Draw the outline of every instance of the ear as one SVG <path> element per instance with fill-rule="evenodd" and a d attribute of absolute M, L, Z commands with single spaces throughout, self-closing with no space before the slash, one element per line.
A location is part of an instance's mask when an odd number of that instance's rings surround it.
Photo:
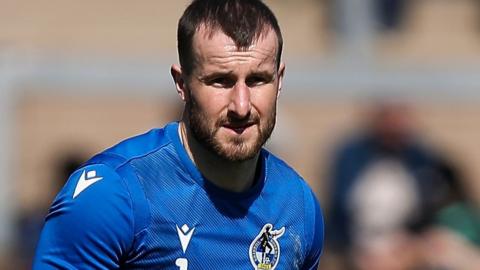
<path fill-rule="evenodd" d="M 279 96 L 282 89 L 283 82 L 283 78 L 285 73 L 285 63 L 283 62 L 281 62 L 278 71 L 278 86 L 277 97 Z"/>
<path fill-rule="evenodd" d="M 180 66 L 174 63 L 171 67 L 171 74 L 175 84 L 177 92 L 181 99 L 185 102 L 187 98 L 187 93 L 186 82 L 184 76 L 184 75 Z"/>

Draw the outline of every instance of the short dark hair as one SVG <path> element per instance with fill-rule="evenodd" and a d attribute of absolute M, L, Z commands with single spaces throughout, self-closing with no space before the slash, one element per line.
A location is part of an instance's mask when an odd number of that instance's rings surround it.
<path fill-rule="evenodd" d="M 202 25 L 212 32 L 220 30 L 228 36 L 233 39 L 239 49 L 245 49 L 255 41 L 272 29 L 275 31 L 278 43 L 277 50 L 277 68 L 279 67 L 281 58 L 283 44 L 283 40 L 279 26 L 276 18 L 272 11 L 260 0 L 194 0 L 186 9 L 179 21 L 177 35 L 179 60 L 183 71 L 186 75 L 190 75 L 194 68 L 193 63 L 193 50 L 192 45 L 194 35 Z"/>

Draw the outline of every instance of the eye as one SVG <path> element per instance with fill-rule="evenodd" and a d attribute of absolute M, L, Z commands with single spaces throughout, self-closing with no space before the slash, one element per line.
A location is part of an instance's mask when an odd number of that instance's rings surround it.
<path fill-rule="evenodd" d="M 260 86 L 268 83 L 272 80 L 266 76 L 256 75 L 252 75 L 254 76 L 249 76 L 246 81 L 246 83 L 249 87 Z"/>
<path fill-rule="evenodd" d="M 235 82 L 232 78 L 225 76 L 218 76 L 220 77 L 215 77 L 207 81 L 207 85 L 210 85 L 214 87 L 221 88 L 230 88 L 234 86 Z"/>

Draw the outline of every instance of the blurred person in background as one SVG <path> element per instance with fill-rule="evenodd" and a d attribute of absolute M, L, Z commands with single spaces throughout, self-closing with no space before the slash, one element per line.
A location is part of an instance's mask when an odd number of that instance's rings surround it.
<path fill-rule="evenodd" d="M 374 105 L 369 119 L 365 128 L 342 143 L 336 152 L 331 171 L 331 200 L 326 229 L 326 240 L 331 254 L 342 261 L 342 269 L 383 270 L 410 269 L 416 262 L 415 251 L 412 247 L 416 236 L 427 223 L 433 208 L 437 203 L 438 179 L 435 175 L 435 165 L 439 156 L 421 142 L 414 130 L 411 110 L 408 104 L 400 101 L 382 100 Z"/>
<path fill-rule="evenodd" d="M 418 252 L 420 263 L 424 269 L 439 270 L 473 270 L 480 269 L 480 210 L 473 200 L 466 187 L 463 175 L 456 164 L 446 160 L 441 160 L 438 164 L 438 175 L 441 179 L 444 187 L 444 195 L 437 206 L 437 209 L 432 214 L 431 222 L 428 228 L 418 242 Z"/>
<path fill-rule="evenodd" d="M 46 219 L 34 261 L 34 269 L 191 269 L 317 269 L 323 245 L 323 219 L 319 204 L 312 191 L 301 177 L 285 163 L 263 148 L 275 125 L 277 100 L 281 89 L 285 66 L 281 60 L 282 38 L 276 18 L 269 8 L 259 0 L 201 0 L 190 3 L 181 18 L 178 27 L 178 45 L 180 65 L 172 65 L 171 71 L 178 93 L 185 105 L 182 120 L 129 139 L 93 157 L 71 175 L 67 183 L 54 200 Z"/>

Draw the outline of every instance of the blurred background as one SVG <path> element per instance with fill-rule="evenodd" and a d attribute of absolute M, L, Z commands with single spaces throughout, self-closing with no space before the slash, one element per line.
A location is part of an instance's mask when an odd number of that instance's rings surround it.
<path fill-rule="evenodd" d="M 277 15 L 284 35 L 284 59 L 287 65 L 285 82 L 279 102 L 278 123 L 268 147 L 287 161 L 311 184 L 323 206 L 326 218 L 326 244 L 321 269 L 333 270 L 354 269 L 480 269 L 480 0 L 268 0 L 268 4 Z M 176 24 L 188 1 L 128 0 L 92 0 L 74 1 L 0 0 L 0 269 L 29 269 L 37 238 L 50 203 L 70 173 L 90 156 L 125 138 L 180 118 L 182 104 L 177 96 L 169 71 L 171 64 L 176 62 Z"/>

